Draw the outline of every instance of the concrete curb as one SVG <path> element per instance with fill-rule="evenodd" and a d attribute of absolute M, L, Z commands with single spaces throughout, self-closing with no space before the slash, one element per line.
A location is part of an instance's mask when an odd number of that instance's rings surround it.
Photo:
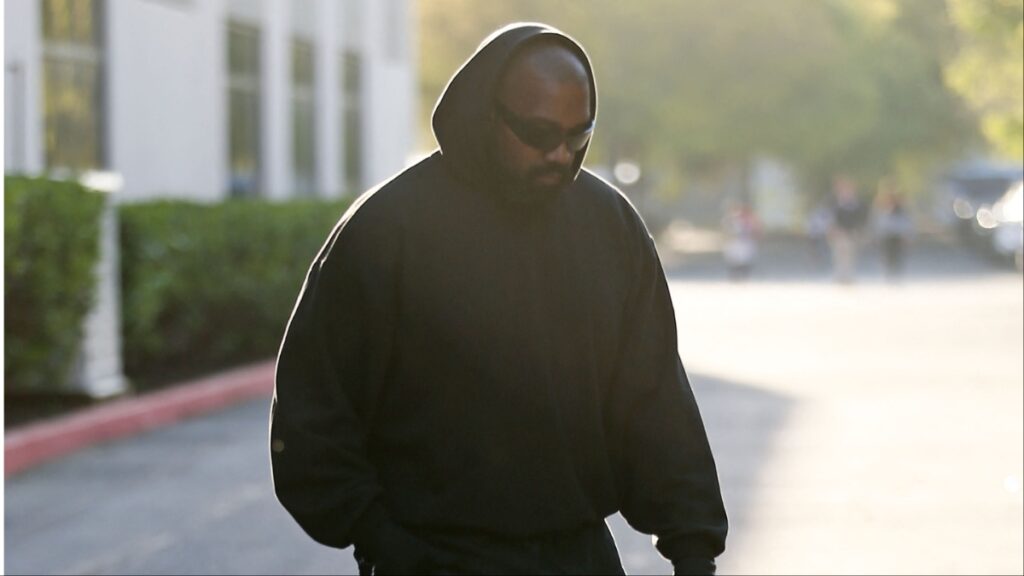
<path fill-rule="evenodd" d="M 105 404 L 13 430 L 5 435 L 5 478 L 49 461 L 99 443 L 129 436 L 172 424 L 187 418 L 230 406 L 249 399 L 272 394 L 275 362 L 267 361 L 180 384 L 166 390 L 142 396 L 115 400 Z"/>

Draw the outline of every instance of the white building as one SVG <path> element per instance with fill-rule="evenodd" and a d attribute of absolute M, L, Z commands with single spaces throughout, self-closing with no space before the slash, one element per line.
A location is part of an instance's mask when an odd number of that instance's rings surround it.
<path fill-rule="evenodd" d="M 412 2 L 408 0 L 5 0 L 5 172 L 37 174 L 49 171 L 99 169 L 117 172 L 124 178 L 120 201 L 141 201 L 162 196 L 214 202 L 232 196 L 254 196 L 279 199 L 305 195 L 330 197 L 357 192 L 403 168 L 414 144 L 415 77 Z"/>
<path fill-rule="evenodd" d="M 334 197 L 357 193 L 403 168 L 414 144 L 415 81 L 412 0 L 4 0 L 5 91 L 5 173 L 48 174 L 65 177 L 97 170 L 115 172 L 116 202 L 137 202 L 161 197 L 213 202 L 236 196 L 284 199 L 300 196 Z M 101 259 L 97 266 L 97 301 L 85 321 L 81 357 L 74 379 L 78 388 L 98 398 L 125 391 L 121 368 L 116 209 L 109 202 L 102 223 Z"/>

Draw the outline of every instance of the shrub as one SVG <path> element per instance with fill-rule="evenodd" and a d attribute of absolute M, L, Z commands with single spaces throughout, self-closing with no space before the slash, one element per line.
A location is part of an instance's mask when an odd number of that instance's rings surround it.
<path fill-rule="evenodd" d="M 298 201 L 279 203 L 236 200 L 210 206 L 174 200 L 121 206 L 122 309 L 125 369 L 141 389 L 172 379 L 275 354 L 309 264 L 346 206 L 346 202 Z"/>
<path fill-rule="evenodd" d="M 90 191 L 75 183 L 23 177 L 5 177 L 4 219 L 5 225 L 5 377 L 7 390 L 27 392 L 61 392 L 69 387 L 82 336 L 84 319 L 94 300 L 96 285 L 95 267 L 99 256 L 100 221 L 105 199 L 100 193 Z"/>

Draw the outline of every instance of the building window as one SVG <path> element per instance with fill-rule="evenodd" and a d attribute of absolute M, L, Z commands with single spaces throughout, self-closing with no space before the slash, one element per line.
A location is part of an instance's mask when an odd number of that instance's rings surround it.
<path fill-rule="evenodd" d="M 316 194 L 316 151 L 315 106 L 314 56 L 312 43 L 305 40 L 295 39 L 292 44 L 291 71 L 292 77 L 292 151 L 293 182 L 296 194 L 310 196 Z"/>
<path fill-rule="evenodd" d="M 102 84 L 102 20 L 103 8 L 101 0 L 45 0 L 41 3 L 43 31 L 43 103 L 45 160 L 47 168 L 54 169 L 86 170 L 104 167 L 105 159 L 103 91 Z"/>
<path fill-rule="evenodd" d="M 260 194 L 260 178 L 262 166 L 260 148 L 260 36 L 257 28 L 237 23 L 228 23 L 228 54 L 229 164 L 228 169 L 229 175 L 228 190 L 231 197 L 254 197 Z"/>
<path fill-rule="evenodd" d="M 342 180 L 347 194 L 357 194 L 361 191 L 363 178 L 362 167 L 362 117 L 363 113 L 362 96 L 362 67 L 359 53 L 352 50 L 345 50 L 340 59 L 343 68 L 339 76 L 342 82 L 341 91 L 342 97 L 340 102 L 342 109 L 341 113 L 343 141 L 342 149 L 343 157 L 340 163 L 344 171 Z"/>

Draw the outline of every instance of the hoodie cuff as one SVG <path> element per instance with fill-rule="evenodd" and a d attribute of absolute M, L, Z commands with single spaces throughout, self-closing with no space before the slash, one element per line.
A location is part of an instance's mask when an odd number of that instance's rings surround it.
<path fill-rule="evenodd" d="M 351 540 L 359 547 L 368 550 L 381 532 L 387 530 L 387 524 L 392 522 L 381 504 L 374 502 L 358 518 L 351 528 Z"/>
<path fill-rule="evenodd" d="M 429 556 L 429 548 L 422 542 L 390 518 L 383 506 L 378 503 L 372 503 L 352 527 L 351 535 L 359 556 L 367 559 L 377 566 L 384 564 L 397 568 L 408 569 L 417 566 Z"/>
<path fill-rule="evenodd" d="M 677 559 L 672 562 L 675 575 L 708 575 L 713 576 L 716 572 L 716 564 L 714 559 L 710 559 L 689 557 Z"/>

